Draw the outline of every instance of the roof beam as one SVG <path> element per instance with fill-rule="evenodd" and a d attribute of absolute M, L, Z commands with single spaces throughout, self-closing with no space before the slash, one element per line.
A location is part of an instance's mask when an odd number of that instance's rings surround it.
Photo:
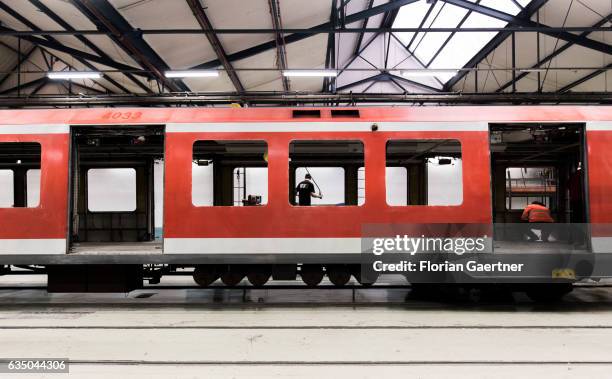
<path fill-rule="evenodd" d="M 287 57 L 284 36 L 280 31 L 283 27 L 279 4 L 278 0 L 268 0 L 269 7 L 273 26 L 276 31 L 275 33 L 277 53 L 277 66 L 281 72 L 282 83 L 284 91 L 290 91 L 290 83 L 289 78 L 283 75 L 282 71 L 287 69 Z"/>
<path fill-rule="evenodd" d="M 225 51 L 218 37 L 215 33 L 207 33 L 206 36 L 214 51 L 218 59 L 225 70 L 235 88 L 238 93 L 243 93 L 245 90 L 237 74 L 229 60 Z M 186 0 L 194 16 L 203 30 L 214 32 L 214 28 L 206 14 L 199 0 Z"/>
<path fill-rule="evenodd" d="M 430 59 L 426 64 L 425 67 L 429 68 L 431 65 L 446 46 L 454 36 L 457 33 L 454 31 L 450 34 L 449 34 L 443 43 L 440 47 Z M 472 13 L 473 12 L 472 10 L 468 10 L 464 16 L 460 21 L 457 26 L 459 30 L 465 22 Z M 477 5 L 479 4 L 481 0 L 476 0 L 475 4 Z"/>
<path fill-rule="evenodd" d="M 143 67 L 147 68 L 158 80 L 173 91 L 178 92 L 189 92 L 190 90 L 181 80 L 171 81 L 165 77 L 164 71 L 170 69 L 162 59 L 144 40 L 141 34 L 136 31 L 120 13 L 106 0 L 71 0 L 71 3 L 85 15 L 99 29 L 105 30 L 111 33 L 111 38 L 135 60 Z"/>
<path fill-rule="evenodd" d="M 0 2 L 0 8 L 21 23 L 32 30 L 36 30 L 40 31 L 40 28 L 28 19 L 23 16 L 17 12 L 13 9 L 2 2 Z M 98 69 L 89 62 L 84 59 L 77 56 L 76 58 L 80 63 L 93 70 L 97 70 Z M 42 41 L 46 40 L 56 45 L 61 45 L 54 37 L 48 36 L 43 35 Z M 113 79 L 106 78 L 111 82 L 113 82 Z"/>
<path fill-rule="evenodd" d="M 0 91 L 0 95 L 5 95 L 10 93 L 16 91 L 31 87 L 38 85 L 47 81 L 49 79 L 45 76 L 43 76 L 39 78 L 25 83 L 21 83 L 16 86 Z"/>
<path fill-rule="evenodd" d="M 39 0 L 30 0 L 30 2 L 42 12 L 66 30 L 71 31 L 75 31 L 75 29 L 68 23 Z M 74 35 L 77 39 L 101 57 L 106 59 L 111 60 L 113 59 L 83 35 Z M 130 79 L 136 85 L 146 92 L 153 93 L 153 91 L 138 79 L 136 79 L 134 75 L 130 73 L 123 74 Z M 130 93 L 130 91 L 119 83 L 107 76 L 107 80 L 117 88 L 126 93 Z"/>
<path fill-rule="evenodd" d="M 557 38 L 580 45 L 587 48 L 602 52 L 606 54 L 612 54 L 612 46 L 608 44 L 604 43 L 563 31 L 549 31 L 547 25 L 539 24 L 529 19 L 515 16 L 482 5 L 476 4 L 466 0 L 440 0 L 447 3 L 466 9 L 497 19 L 516 25 L 528 27 L 540 27 L 544 28 L 542 33 Z"/>
<path fill-rule="evenodd" d="M 310 93 L 290 94 L 252 93 L 248 92 L 242 95 L 234 93 L 214 93 L 182 95 L 184 94 L 140 95 L 51 96 L 30 96 L 26 97 L 6 96 L 0 96 L 0 107 L 16 107 L 20 108 L 35 107 L 67 106 L 78 107 L 101 106 L 117 106 L 121 105 L 130 106 L 213 105 L 243 102 L 265 105 L 293 104 L 297 103 L 323 106 L 330 103 L 348 103 L 353 104 L 362 103 L 366 104 L 379 103 L 388 104 L 389 102 L 407 104 L 415 103 L 422 104 L 426 103 L 441 104 L 506 104 L 515 102 L 552 104 L 563 103 L 573 104 L 577 103 L 588 104 L 612 104 L 612 92 L 569 92 L 565 94 L 547 93 L 406 93 L 342 93 L 332 94 Z"/>
<path fill-rule="evenodd" d="M 609 69 L 612 68 L 612 64 L 608 64 L 605 68 L 606 69 L 600 69 L 593 72 L 567 85 L 556 91 L 556 93 L 561 94 L 563 94 L 569 91 L 573 88 L 579 85 L 604 73 Z"/>
<path fill-rule="evenodd" d="M 423 27 L 425 23 L 428 19 L 436 4 L 436 1 L 432 1 L 426 13 L 420 23 L 418 27 L 419 29 L 423 28 Z M 408 51 L 416 39 L 419 33 L 415 32 L 412 37 L 408 44 L 405 46 Z"/>
<path fill-rule="evenodd" d="M 374 81 L 377 81 L 385 77 L 385 73 L 380 73 L 370 77 L 364 78 L 348 84 L 338 87 L 335 89 L 339 92 L 356 86 Z"/>
<path fill-rule="evenodd" d="M 336 59 L 335 55 L 336 41 L 335 34 L 333 33 L 328 34 L 326 52 L 325 69 L 335 68 Z M 338 0 L 331 0 L 331 4 L 330 21 L 334 29 L 337 27 L 338 21 Z M 331 93 L 331 88 L 330 84 L 331 82 L 329 77 L 323 77 L 322 92 L 330 91 Z"/>
<path fill-rule="evenodd" d="M 33 46 L 24 56 L 21 52 L 17 52 L 17 54 L 21 56 L 18 58 L 16 63 L 9 71 L 0 81 L 0 86 L 5 83 L 5 82 L 11 75 L 14 71 L 18 70 L 22 64 L 28 61 L 28 60 L 34 52 L 38 47 L 37 46 Z"/>
<path fill-rule="evenodd" d="M 480 63 L 504 41 L 511 35 L 512 31 L 501 31 L 465 64 L 463 68 L 474 68 Z M 518 19 L 525 19 L 529 20 L 540 8 L 546 4 L 548 0 L 533 0 L 520 12 L 514 17 Z M 450 91 L 454 86 L 456 84 L 465 77 L 469 71 L 461 71 L 456 75 L 444 84 L 444 91 Z"/>
<path fill-rule="evenodd" d="M 481 27 L 467 27 L 463 28 L 451 27 L 390 27 L 386 28 L 378 27 L 367 27 L 335 28 L 285 28 L 278 30 L 278 32 L 285 34 L 302 34 L 308 36 L 320 34 L 358 34 L 363 32 L 370 33 L 446 33 L 457 32 L 474 33 L 508 31 L 523 32 L 582 32 L 586 31 L 595 32 L 612 32 L 612 27 L 601 27 L 597 28 L 582 26 L 528 26 L 513 25 L 504 27 L 495 27 L 491 26 Z M 213 34 L 221 35 L 225 34 L 236 35 L 265 34 L 273 34 L 277 32 L 274 28 L 234 28 L 230 29 L 220 28 L 210 31 L 199 29 L 180 29 L 136 29 L 132 31 L 141 35 L 190 35 Z M 103 30 L 76 30 L 72 31 L 64 30 L 41 30 L 37 31 L 4 29 L 0 31 L 0 36 L 33 36 L 46 35 L 53 36 L 62 35 L 66 36 L 85 35 L 107 36 L 113 33 Z"/>
<path fill-rule="evenodd" d="M 427 68 L 423 62 L 411 51 L 410 50 L 408 46 L 404 46 L 401 40 L 394 34 L 392 34 L 392 36 L 396 42 L 397 43 L 404 48 L 409 55 L 409 56 L 400 62 L 395 65 L 392 69 L 395 69 L 398 65 L 402 63 L 409 58 L 411 58 L 415 60 L 422 68 Z M 438 82 L 441 87 L 443 87 L 443 83 L 437 78 L 439 77 L 434 77 L 437 83 Z"/>
<path fill-rule="evenodd" d="M 70 84 L 75 87 L 81 88 L 86 90 L 91 91 L 97 94 L 106 94 L 106 92 L 100 90 L 74 81 L 73 80 Z"/>
<path fill-rule="evenodd" d="M 39 37 L 29 36 L 21 36 L 21 38 L 33 44 L 55 50 L 72 56 L 76 59 L 83 59 L 117 69 L 123 71 L 140 71 L 137 68 L 110 60 L 105 59 L 96 55 L 68 47 L 58 42 L 44 39 Z M 12 31 L 10 29 L 0 26 L 0 30 L 7 31 Z"/>
<path fill-rule="evenodd" d="M 360 49 L 357 54 L 352 56 L 344 66 L 339 70 L 338 75 L 339 76 L 351 65 L 370 44 L 374 42 L 374 41 L 380 34 L 381 33 L 376 33 L 378 34 L 373 35 Z"/>
<path fill-rule="evenodd" d="M 355 56 L 359 55 L 359 53 L 363 39 L 365 32 L 364 30 L 366 29 L 369 21 L 369 18 L 365 18 L 363 21 L 362 26 L 362 30 L 359 34 L 355 45 L 353 55 Z M 368 3 L 366 9 L 371 9 L 373 6 L 374 0 L 368 0 Z"/>
<path fill-rule="evenodd" d="M 399 76 L 395 75 L 388 73 L 389 78 L 394 79 L 413 86 L 433 92 L 440 92 L 440 89 L 418 82 Z"/>
<path fill-rule="evenodd" d="M 63 64 L 70 70 L 78 71 L 74 69 L 74 67 L 63 59 L 45 49 L 41 48 L 41 52 L 45 52 L 55 59 L 59 62 Z M 105 93 L 117 93 L 114 91 L 110 90 L 110 89 L 103 85 L 98 81 L 91 79 L 94 83 L 102 88 L 107 92 Z M 104 79 L 108 80 L 108 76 L 105 76 Z M 108 82 L 113 83 L 113 80 Z M 74 80 L 70 82 L 74 83 Z M 100 92 L 104 93 L 104 90 Z"/>
<path fill-rule="evenodd" d="M 354 13 L 345 17 L 345 23 L 349 24 L 363 20 L 367 18 L 399 8 L 402 6 L 419 1 L 420 0 L 390 0 L 389 2 L 366 10 Z M 277 42 L 273 40 L 228 55 L 229 62 L 250 57 L 275 48 Z M 299 41 L 312 36 L 312 34 L 293 33 L 285 36 L 285 43 L 287 44 Z M 218 59 L 203 63 L 193 67 L 193 69 L 207 69 L 216 67 L 221 65 L 220 61 Z M 331 29 L 332 25 L 331 21 L 315 26 L 309 29 Z"/>
<path fill-rule="evenodd" d="M 400 8 L 396 8 L 385 13 L 383 19 L 381 23 L 381 28 L 391 28 L 396 18 Z M 391 37 L 394 33 L 388 33 L 387 40 L 387 49 L 385 54 L 384 65 L 385 69 L 387 69 L 388 63 L 389 53 L 390 51 Z"/>
<path fill-rule="evenodd" d="M 568 42 L 545 57 L 531 67 L 532 69 L 536 69 L 548 62 L 569 48 L 574 45 L 574 42 Z M 511 86 L 517 82 L 524 78 L 530 74 L 529 72 L 523 72 L 516 76 L 516 79 L 509 81 L 496 90 L 496 92 L 500 92 Z M 611 21 L 612 21 L 612 13 L 606 17 L 599 21 L 592 26 L 599 27 Z M 586 36 L 591 32 L 584 32 L 579 35 L 582 36 Z"/>
<path fill-rule="evenodd" d="M 47 80 L 42 82 L 31 91 L 29 95 L 35 95 L 44 87 L 48 84 L 49 84 L 49 81 L 47 77 Z"/>
<path fill-rule="evenodd" d="M 525 8 L 516 0 L 511 0 L 518 8 L 522 10 L 523 9 Z"/>
<path fill-rule="evenodd" d="M 436 92 L 440 92 L 440 90 L 422 83 L 414 81 L 385 72 L 381 72 L 381 73 L 349 83 L 337 88 L 337 91 L 342 91 L 359 85 L 373 81 L 390 81 L 394 80 L 402 82 L 429 91 Z"/>

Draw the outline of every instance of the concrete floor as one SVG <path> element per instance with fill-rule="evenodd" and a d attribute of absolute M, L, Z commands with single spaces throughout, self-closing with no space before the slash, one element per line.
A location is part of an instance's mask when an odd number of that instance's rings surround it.
<path fill-rule="evenodd" d="M 612 288 L 579 288 L 555 306 L 534 304 L 519 294 L 499 302 L 445 303 L 410 299 L 408 289 L 366 289 L 353 292 L 349 290 L 235 290 L 164 289 L 148 288 L 127 294 L 49 294 L 35 287 L 43 283 L 43 277 L 0 277 L 0 286 L 14 286 L 10 289 L 0 289 L 0 357 L 70 358 L 72 378 L 125 378 L 274 377 L 311 378 L 315 377 L 352 378 L 411 377 L 468 378 L 480 377 L 503 378 L 551 376 L 573 378 L 586 376 L 609 377 L 612 370 Z M 189 278 L 169 278 L 161 284 L 191 284 Z M 53 378 L 70 377 L 66 374 L 52 374 Z M 23 374 L 17 377 L 43 377 Z M 29 287 L 14 288 L 17 284 Z"/>

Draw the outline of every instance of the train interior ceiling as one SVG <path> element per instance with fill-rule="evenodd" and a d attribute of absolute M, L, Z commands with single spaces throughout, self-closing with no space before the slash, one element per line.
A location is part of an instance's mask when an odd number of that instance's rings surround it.
<path fill-rule="evenodd" d="M 162 249 L 161 239 L 163 207 L 164 127 L 160 126 L 93 126 L 72 128 L 71 182 L 71 220 L 70 227 L 71 253 L 86 253 L 91 254 L 108 252 L 127 253 L 161 253 Z"/>
<path fill-rule="evenodd" d="M 580 250 L 588 248 L 587 231 L 585 225 L 588 219 L 588 208 L 586 192 L 586 169 L 584 124 L 491 124 L 490 131 L 491 165 L 493 201 L 493 218 L 495 225 L 495 252 L 542 251 L 563 249 L 562 245 L 573 250 Z M 534 232 L 543 243 L 525 245 L 527 234 L 525 228 L 529 226 L 520 219 L 525 207 L 535 201 L 540 202 L 549 208 L 554 223 L 545 226 L 547 230 L 533 228 Z"/>

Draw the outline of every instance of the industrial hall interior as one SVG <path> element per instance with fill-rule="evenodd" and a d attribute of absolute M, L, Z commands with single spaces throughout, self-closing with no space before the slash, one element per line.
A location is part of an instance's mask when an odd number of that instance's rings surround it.
<path fill-rule="evenodd" d="M 0 341 L 0 377 L 149 378 L 410 378 L 609 377 L 612 359 L 612 0 L 0 0 Z"/>

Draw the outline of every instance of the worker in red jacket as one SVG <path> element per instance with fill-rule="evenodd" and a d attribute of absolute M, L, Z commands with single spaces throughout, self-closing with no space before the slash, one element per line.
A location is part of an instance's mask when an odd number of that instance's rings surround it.
<path fill-rule="evenodd" d="M 548 242 L 551 231 L 549 224 L 554 223 L 554 219 L 551 217 L 550 210 L 542 203 L 538 201 L 534 201 L 526 207 L 522 213 L 521 220 L 529 222 L 529 224 L 525 229 L 525 234 L 530 242 L 537 241 L 538 237 L 533 231 L 533 229 L 539 229 L 541 232 L 542 241 Z"/>

